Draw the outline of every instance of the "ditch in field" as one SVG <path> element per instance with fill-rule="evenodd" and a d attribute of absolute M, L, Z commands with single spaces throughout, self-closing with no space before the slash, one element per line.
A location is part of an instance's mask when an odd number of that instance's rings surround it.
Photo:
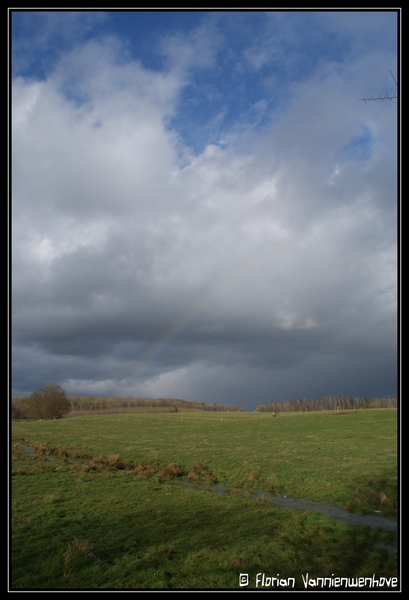
<path fill-rule="evenodd" d="M 254 500 L 262 498 L 266 501 L 272 503 L 277 506 L 297 510 L 310 510 L 320 512 L 334 519 L 350 525 L 365 525 L 374 528 L 380 528 L 393 531 L 397 530 L 397 521 L 377 515 L 364 515 L 353 513 L 335 506 L 313 501 L 301 500 L 280 495 L 272 495 L 262 491 L 247 491 L 239 489 L 234 489 L 218 484 L 214 484 L 210 485 L 202 482 L 193 482 L 180 479 L 180 482 L 186 485 L 191 489 L 202 490 L 208 489 L 213 492 L 223 495 L 228 494 L 234 494 Z"/>
<path fill-rule="evenodd" d="M 397 521 L 377 515 L 364 515 L 351 512 L 338 507 L 314 501 L 302 500 L 281 495 L 275 495 L 260 491 L 251 491 L 224 486 L 220 484 L 201 481 L 197 481 L 187 480 L 182 477 L 175 477 L 177 481 L 193 490 L 201 491 L 206 490 L 222 495 L 233 494 L 255 500 L 262 499 L 279 507 L 288 508 L 301 511 L 308 510 L 320 512 L 335 520 L 343 522 L 350 525 L 361 525 L 393 531 L 397 531 Z M 19 443 L 18 445 L 28 454 L 32 456 L 35 454 L 35 450 L 30 446 Z M 56 457 L 46 456 L 50 460 L 61 460 Z M 65 459 L 72 463 L 76 463 L 80 462 L 70 459 Z M 397 550 L 388 548 L 389 552 Z"/>

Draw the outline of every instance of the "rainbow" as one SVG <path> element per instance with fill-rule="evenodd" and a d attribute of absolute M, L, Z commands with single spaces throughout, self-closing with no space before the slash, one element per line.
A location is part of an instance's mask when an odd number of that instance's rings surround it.
<path fill-rule="evenodd" d="M 190 304 L 184 312 L 165 329 L 159 339 L 152 343 L 149 348 L 140 360 L 138 366 L 133 368 L 131 373 L 124 381 L 125 387 L 130 386 L 132 382 L 140 378 L 148 371 L 150 366 L 165 350 L 177 336 L 181 334 L 206 305 L 210 303 L 212 299 L 219 295 L 222 289 L 226 286 L 226 282 L 214 284 L 208 288 L 206 292 Z"/>
<path fill-rule="evenodd" d="M 154 345 L 154 352 L 149 352 L 149 361 L 154 360 L 158 354 L 168 346 L 173 339 L 183 331 L 195 318 L 206 305 L 211 302 L 212 299 L 218 295 L 221 284 L 216 284 L 209 287 L 207 291 L 190 304 L 186 310 L 166 329 L 160 339 Z"/>
<path fill-rule="evenodd" d="M 157 358 L 172 342 L 197 316 L 205 306 L 209 304 L 215 299 L 251 275 L 260 270 L 271 261 L 271 255 L 255 265 L 253 260 L 242 266 L 240 270 L 221 280 L 208 286 L 207 290 L 201 296 L 191 303 L 183 313 L 166 328 L 160 338 L 153 343 L 151 345 L 139 362 L 138 366 L 134 367 L 128 377 L 123 380 L 122 385 L 127 388 L 138 379 L 148 372 L 149 367 Z M 288 245 L 285 251 L 294 251 L 294 247 Z"/>

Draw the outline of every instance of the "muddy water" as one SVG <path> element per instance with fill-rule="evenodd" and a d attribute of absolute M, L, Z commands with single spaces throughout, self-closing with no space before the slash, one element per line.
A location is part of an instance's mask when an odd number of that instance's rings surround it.
<path fill-rule="evenodd" d="M 25 452 L 31 456 L 34 456 L 34 450 L 32 447 L 24 445 L 25 444 L 19 443 L 18 442 L 19 447 L 21 447 Z"/>
<path fill-rule="evenodd" d="M 276 506 L 298 510 L 309 510 L 321 512 L 334 519 L 352 525 L 365 525 L 374 528 L 380 528 L 390 530 L 397 530 L 397 523 L 395 520 L 383 517 L 379 515 L 361 515 L 333 506 L 313 501 L 301 500 L 279 495 L 271 495 L 261 491 L 245 492 L 242 490 L 233 490 L 236 495 L 249 497 L 251 499 L 255 500 L 262 497 L 267 501 L 272 503 Z M 232 489 L 216 484 L 211 485 L 181 480 L 182 483 L 193 489 L 210 489 L 212 492 L 224 495 L 232 492 Z"/>
<path fill-rule="evenodd" d="M 18 445 L 29 455 L 34 457 L 35 453 L 34 448 L 31 447 L 23 444 L 22 443 L 18 443 Z M 62 459 L 59 459 L 59 458 L 51 456 L 42 456 L 48 460 L 53 461 L 57 461 Z M 79 462 L 69 458 L 66 461 L 72 464 L 75 464 Z"/>

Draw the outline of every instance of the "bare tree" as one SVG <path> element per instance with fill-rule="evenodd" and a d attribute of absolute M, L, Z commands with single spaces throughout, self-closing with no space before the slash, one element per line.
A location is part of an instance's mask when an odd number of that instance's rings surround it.
<path fill-rule="evenodd" d="M 380 101 L 397 99 L 398 97 L 396 93 L 394 95 L 390 95 L 387 93 L 386 95 L 382 96 L 378 95 L 378 97 L 372 97 L 374 96 L 361 98 L 359 99 L 365 102 L 370 101 L 377 101 L 382 100 Z M 397 89 L 398 89 L 398 84 L 392 72 L 390 71 L 391 76 L 395 84 Z"/>
<path fill-rule="evenodd" d="M 58 384 L 51 383 L 43 388 L 35 391 L 28 397 L 25 400 L 25 404 L 27 408 L 27 412 L 29 417 L 37 419 L 57 419 L 71 411 L 71 404 L 67 397 L 66 392 Z"/>

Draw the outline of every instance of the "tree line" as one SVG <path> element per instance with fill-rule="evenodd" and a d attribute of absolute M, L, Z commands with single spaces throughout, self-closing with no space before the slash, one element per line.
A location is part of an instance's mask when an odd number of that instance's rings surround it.
<path fill-rule="evenodd" d="M 78 415 L 85 414 L 97 414 L 121 412 L 199 412 L 243 412 L 243 409 L 231 404 L 223 405 L 216 403 L 211 404 L 198 401 L 193 401 L 171 398 L 163 398 L 119 397 L 68 396 L 62 388 L 55 384 L 50 384 L 44 388 L 36 391 L 26 397 L 12 397 L 12 418 L 17 419 L 31 418 L 36 419 L 50 419 L 61 418 L 69 413 Z"/>
<path fill-rule="evenodd" d="M 59 385 L 52 383 L 26 397 L 12 397 L 12 419 L 58 419 L 70 413 L 75 415 L 98 414 L 121 412 L 243 412 L 245 410 L 232 404 L 223 405 L 216 403 L 211 404 L 198 401 L 193 401 L 171 398 L 153 398 L 116 397 L 70 396 Z M 368 399 L 348 396 L 329 395 L 324 397 L 307 399 L 299 397 L 281 402 L 274 402 L 258 405 L 255 412 L 303 412 L 333 410 L 343 410 L 377 408 L 397 408 L 397 399 L 392 397 Z"/>
<path fill-rule="evenodd" d="M 129 396 L 125 397 L 103 397 L 81 396 L 69 396 L 73 410 L 80 412 L 111 411 L 120 410 L 126 410 L 140 412 L 178 412 L 189 411 L 212 412 L 241 411 L 244 410 L 232 404 L 224 405 L 215 403 L 211 404 L 203 402 L 186 400 L 174 398 L 157 398 L 133 397 Z"/>
<path fill-rule="evenodd" d="M 380 398 L 376 397 L 371 399 L 347 396 L 331 395 L 321 397 L 308 399 L 296 398 L 279 403 L 274 401 L 257 406 L 256 412 L 303 412 L 331 410 L 345 410 L 375 408 L 397 408 L 397 399 L 392 397 Z"/>

